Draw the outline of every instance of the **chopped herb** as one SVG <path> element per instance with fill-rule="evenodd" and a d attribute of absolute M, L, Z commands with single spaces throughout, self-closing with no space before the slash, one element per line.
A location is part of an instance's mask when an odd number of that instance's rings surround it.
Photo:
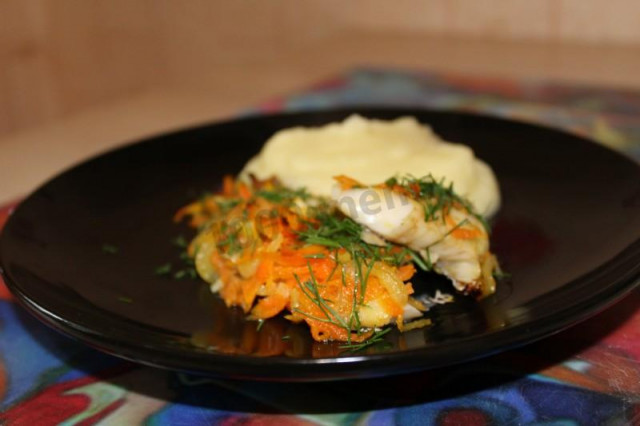
<path fill-rule="evenodd" d="M 326 258 L 326 257 L 324 253 L 315 253 L 317 254 L 312 254 L 306 255 L 303 257 L 310 259 L 322 259 Z"/>
<path fill-rule="evenodd" d="M 310 194 L 306 190 L 305 188 L 302 188 L 294 190 L 284 187 L 279 187 L 271 189 L 263 189 L 256 192 L 256 196 L 260 197 L 272 202 L 279 203 L 287 202 L 291 202 L 297 198 L 304 200 L 310 198 Z"/>
<path fill-rule="evenodd" d="M 282 336 L 281 340 L 286 341 L 287 341 L 291 339 L 291 336 L 287 335 L 283 335 L 285 336 Z"/>
<path fill-rule="evenodd" d="M 241 200 L 237 199 L 231 199 L 227 200 L 223 199 L 216 199 L 215 201 L 218 206 L 222 212 L 227 212 L 233 208 L 240 204 Z"/>
<path fill-rule="evenodd" d="M 398 255 L 393 252 L 394 246 L 390 244 L 385 247 L 379 247 L 364 242 L 361 238 L 363 227 L 351 218 L 333 213 L 321 212 L 314 217 L 314 222 L 308 222 L 306 228 L 297 232 L 300 239 L 307 244 L 314 245 L 320 245 L 334 249 L 344 249 L 350 253 L 355 262 L 365 259 L 371 259 L 372 261 L 383 260 L 395 266 L 399 266 L 403 264 L 407 263 L 406 253 Z"/>
<path fill-rule="evenodd" d="M 116 246 L 108 244 L 103 244 L 102 246 L 102 250 L 104 253 L 111 254 L 117 254 L 119 250 L 120 249 Z"/>
<path fill-rule="evenodd" d="M 315 225 L 312 223 L 307 223 L 307 228 L 297 233 L 303 241 L 309 244 L 314 244 L 323 245 L 336 248 L 348 248 L 352 245 L 356 245 L 367 244 L 361 241 L 362 226 L 357 223 L 353 220 L 347 217 L 324 212 L 320 212 L 314 219 L 320 225 Z"/>
<path fill-rule="evenodd" d="M 223 224 L 221 231 L 226 233 L 225 238 L 221 240 L 217 241 L 216 245 L 220 248 L 226 248 L 227 254 L 232 255 L 237 253 L 242 250 L 242 245 L 239 240 L 238 235 L 241 229 L 233 229 L 226 224 Z"/>
<path fill-rule="evenodd" d="M 493 277 L 498 280 L 507 279 L 511 278 L 512 275 L 510 273 L 497 269 L 493 271 Z"/>
<path fill-rule="evenodd" d="M 387 327 L 386 329 L 375 331 L 373 335 L 365 341 L 358 343 L 349 343 L 338 347 L 352 353 L 364 350 L 365 349 L 371 347 L 384 341 L 383 336 L 387 334 L 391 329 Z"/>
<path fill-rule="evenodd" d="M 429 259 L 425 264 L 425 261 L 420 254 L 413 250 L 407 250 L 411 257 L 418 267 L 424 271 L 429 271 L 433 268 Z"/>
<path fill-rule="evenodd" d="M 328 321 L 348 331 L 349 335 L 348 339 L 350 343 L 352 329 L 361 334 L 361 325 L 358 313 L 358 306 L 363 304 L 369 277 L 375 263 L 384 259 L 396 267 L 408 262 L 406 253 L 396 257 L 392 251 L 395 246 L 379 247 L 363 242 L 361 238 L 363 227 L 349 217 L 321 211 L 314 218 L 314 222 L 309 222 L 306 228 L 298 232 L 298 236 L 303 242 L 313 245 L 322 245 L 335 250 L 344 249 L 350 256 L 354 266 L 355 284 L 353 289 L 351 313 L 346 321 L 329 311 L 330 306 L 325 306 L 313 289 L 315 285 L 312 278 L 311 287 L 307 286 L 307 291 L 302 289 L 306 296 L 322 309 Z M 345 268 L 341 268 L 343 286 L 346 286 Z M 335 256 L 336 262 L 331 277 L 338 266 L 337 256 Z"/>
<path fill-rule="evenodd" d="M 416 178 L 410 175 L 399 179 L 395 178 L 388 180 L 392 185 L 386 185 L 390 187 L 400 186 L 416 200 L 422 203 L 425 211 L 425 220 L 430 221 L 435 220 L 440 216 L 444 221 L 445 215 L 440 213 L 456 205 L 460 205 L 472 215 L 480 221 L 487 232 L 489 232 L 490 228 L 485 218 L 474 210 L 470 202 L 456 194 L 451 183 L 446 187 L 444 178 L 438 181 L 430 174 L 421 178 Z"/>
<path fill-rule="evenodd" d="M 129 303 L 129 304 L 133 302 L 134 301 L 130 298 L 125 296 L 121 296 L 117 298 L 119 301 L 125 303 Z"/>
<path fill-rule="evenodd" d="M 171 263 L 167 263 L 165 264 L 160 266 L 155 269 L 155 274 L 158 275 L 166 275 L 170 273 L 172 268 L 172 264 Z"/>
<path fill-rule="evenodd" d="M 193 279 L 197 278 L 197 272 L 194 267 L 190 267 L 183 269 L 179 270 L 174 273 L 174 278 L 179 280 L 187 277 Z"/>
<path fill-rule="evenodd" d="M 208 198 L 212 196 L 213 194 L 212 192 L 208 190 L 205 190 L 201 192 L 199 197 L 200 201 L 203 201 Z"/>
<path fill-rule="evenodd" d="M 339 265 L 339 263 L 337 260 L 337 251 L 333 253 L 334 257 L 334 266 L 331 271 L 329 275 L 326 280 L 326 281 L 330 281 L 333 276 Z"/>
<path fill-rule="evenodd" d="M 182 261 L 184 261 L 185 264 L 191 266 L 195 264 L 193 257 L 189 255 L 187 251 L 183 251 L 179 256 Z"/>
<path fill-rule="evenodd" d="M 391 177 L 385 181 L 385 184 L 386 186 L 391 188 L 397 185 L 398 183 L 398 179 L 395 177 Z"/>
<path fill-rule="evenodd" d="M 425 251 L 426 251 L 426 256 L 427 266 L 429 269 L 429 270 L 433 269 L 433 263 L 431 259 L 430 250 L 428 246 Z"/>
<path fill-rule="evenodd" d="M 188 247 L 188 242 L 184 236 L 182 235 L 178 235 L 177 237 L 172 240 L 173 244 L 177 246 L 177 247 L 184 248 Z"/>
<path fill-rule="evenodd" d="M 309 262 L 307 264 L 310 274 L 310 280 L 302 283 L 297 274 L 293 274 L 300 289 L 306 297 L 316 305 L 321 310 L 325 317 L 326 318 L 321 318 L 312 316 L 296 309 L 295 311 L 316 320 L 328 322 L 346 330 L 350 341 L 351 329 L 340 315 L 328 304 L 327 300 L 320 295 L 317 282 Z"/>
<path fill-rule="evenodd" d="M 257 322 L 256 331 L 258 331 L 259 332 L 262 328 L 265 322 L 265 320 L 263 319 L 259 319 Z"/>

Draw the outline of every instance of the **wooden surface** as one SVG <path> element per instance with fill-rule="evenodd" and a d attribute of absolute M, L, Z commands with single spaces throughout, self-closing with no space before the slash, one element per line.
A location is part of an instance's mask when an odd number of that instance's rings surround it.
<path fill-rule="evenodd" d="M 171 84 L 176 84 L 195 73 L 204 76 L 217 73 L 215 66 L 233 64 L 251 66 L 278 59 L 282 52 L 311 42 L 330 33 L 336 28 L 325 9 L 323 1 L 300 2 L 305 7 L 296 7 L 288 0 L 190 1 L 164 0 L 0 0 L 0 135 L 54 121 L 96 105 L 153 91 Z"/>
<path fill-rule="evenodd" d="M 519 40 L 536 40 L 550 42 L 567 41 L 593 43 L 640 43 L 640 3 L 636 0 L 446 0 L 402 0 L 398 1 L 376 0 L 353 0 L 348 2 L 343 2 L 342 11 L 336 13 L 346 21 L 348 27 L 361 29 L 403 31 L 424 31 L 455 36 L 468 36 L 485 38 Z"/>
<path fill-rule="evenodd" d="M 0 200 L 8 200 L 27 193 L 57 172 L 91 155 L 132 140 L 171 129 L 229 116 L 247 107 L 277 95 L 294 92 L 320 80 L 361 65 L 375 65 L 476 74 L 500 77 L 545 78 L 618 87 L 640 88 L 640 50 L 636 47 L 623 45 L 611 47 L 516 41 L 484 41 L 476 39 L 437 37 L 420 34 L 402 34 L 366 32 L 348 32 L 314 41 L 303 47 L 279 53 L 277 59 L 268 55 L 251 63 L 212 63 L 208 56 L 192 60 L 179 81 L 174 80 L 159 87 L 133 91 L 114 99 L 108 98 L 72 113 L 64 114 L 50 122 L 0 137 Z M 212 71 L 203 75 L 199 67 Z"/>
<path fill-rule="evenodd" d="M 633 0 L 372 0 L 216 0 L 0 0 L 0 136 L 50 123 L 92 107 L 161 90 L 168 86 L 181 86 L 186 81 L 198 84 L 226 75 L 228 68 L 246 67 L 256 71 L 289 57 L 295 52 L 313 48 L 319 41 L 343 50 L 348 49 L 330 41 L 347 35 L 371 32 L 411 34 L 417 40 L 438 36 L 493 40 L 583 43 L 595 45 L 640 45 L 640 2 Z M 376 62 L 376 44 L 359 42 L 364 51 L 351 50 L 355 56 Z M 445 63 L 465 63 L 466 58 L 455 57 L 435 48 L 445 56 L 437 59 Z M 474 49 L 457 48 L 454 54 L 477 55 Z M 598 69 L 609 65 L 595 61 L 588 64 Z M 312 64 L 323 69 L 328 67 L 311 57 Z M 532 60 L 526 63 L 535 71 L 540 65 Z M 400 62 L 412 59 L 393 54 Z M 561 58 L 556 58 L 557 66 L 566 67 Z M 506 67 L 518 66 L 507 61 Z M 335 65 L 329 56 L 329 66 Z"/>

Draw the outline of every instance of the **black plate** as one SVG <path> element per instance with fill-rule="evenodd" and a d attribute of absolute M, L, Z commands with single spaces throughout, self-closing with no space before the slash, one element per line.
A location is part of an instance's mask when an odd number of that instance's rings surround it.
<path fill-rule="evenodd" d="M 505 203 L 494 221 L 493 246 L 511 278 L 501 283 L 497 294 L 479 303 L 463 298 L 430 311 L 434 326 L 402 335 L 395 330 L 386 336 L 386 342 L 361 353 L 346 353 L 335 344 L 313 344 L 304 325 L 295 326 L 282 319 L 268 320 L 259 331 L 236 310 L 228 309 L 199 280 L 177 280 L 154 274 L 155 267 L 169 261 L 179 264 L 179 249 L 171 244 L 172 238 L 188 229 L 172 223 L 173 212 L 202 191 L 217 188 L 224 174 L 235 174 L 277 129 L 300 125 L 318 125 L 342 119 L 353 111 L 319 112 L 249 118 L 164 135 L 102 155 L 65 172 L 36 191 L 19 206 L 6 225 L 0 243 L 3 274 L 11 290 L 31 313 L 55 328 L 107 352 L 150 365 L 229 377 L 288 380 L 321 380 L 393 374 L 465 361 L 500 351 L 544 337 L 588 317 L 617 300 L 638 283 L 640 272 L 640 167 L 624 157 L 587 140 L 550 129 L 483 116 L 420 110 L 359 110 L 367 116 L 387 119 L 409 114 L 430 125 L 445 139 L 467 143 L 496 171 Z M 413 284 L 420 292 L 453 291 L 443 279 L 422 274 Z M 117 247 L 117 253 L 104 252 L 104 244 Z"/>

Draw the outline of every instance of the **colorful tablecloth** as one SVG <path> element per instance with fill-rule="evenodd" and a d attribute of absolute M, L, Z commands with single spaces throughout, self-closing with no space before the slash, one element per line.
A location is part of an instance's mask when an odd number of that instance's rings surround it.
<path fill-rule="evenodd" d="M 370 424 L 478 425 L 493 424 L 526 424 L 539 425 L 640 424 L 640 292 L 636 291 L 606 311 L 577 326 L 539 342 L 472 363 L 410 375 L 371 380 L 308 384 L 260 383 L 209 379 L 139 366 L 93 350 L 42 325 L 16 305 L 0 283 L 0 423 L 14 425 L 133 425 L 137 424 L 166 425 L 223 424 L 227 425 Z M 640 93 L 570 85 L 376 69 L 360 69 L 318 85 L 305 92 L 268 102 L 246 114 L 268 111 L 321 109 L 350 105 L 418 106 L 473 111 L 541 123 L 589 136 L 640 160 Z M 11 206 L 0 211 L 0 224 L 5 221 Z"/>

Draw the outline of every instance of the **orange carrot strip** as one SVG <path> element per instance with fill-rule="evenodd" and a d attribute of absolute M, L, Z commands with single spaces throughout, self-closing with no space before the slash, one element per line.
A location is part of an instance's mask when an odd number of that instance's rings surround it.
<path fill-rule="evenodd" d="M 477 228 L 467 228 L 460 226 L 451 231 L 449 234 L 458 239 L 472 239 L 477 238 L 483 235 L 483 231 Z M 449 214 L 445 218 L 447 224 L 451 226 L 458 226 Z"/>
<path fill-rule="evenodd" d="M 353 188 L 356 187 L 362 186 L 362 184 L 356 180 L 352 178 L 345 175 L 337 175 L 339 176 L 334 176 L 333 179 L 337 181 L 340 185 L 343 190 L 348 190 Z"/>
<path fill-rule="evenodd" d="M 223 194 L 228 196 L 233 195 L 234 191 L 235 183 L 233 176 L 229 175 L 225 175 L 223 179 Z"/>

